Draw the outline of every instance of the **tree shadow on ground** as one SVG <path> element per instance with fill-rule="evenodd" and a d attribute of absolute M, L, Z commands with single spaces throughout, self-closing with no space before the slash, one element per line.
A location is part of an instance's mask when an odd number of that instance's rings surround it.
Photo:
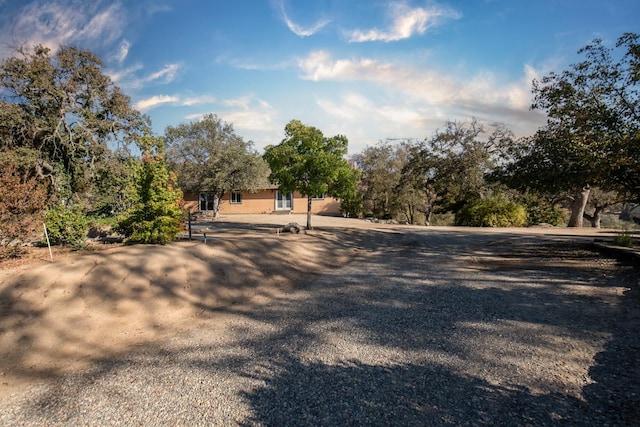
<path fill-rule="evenodd" d="M 522 265 L 515 282 L 513 266 L 492 265 L 490 278 L 442 270 L 433 266 L 444 259 L 442 250 L 452 242 L 444 240 L 441 245 L 411 243 L 412 249 L 389 250 L 371 257 L 370 264 L 381 264 L 391 257 L 395 262 L 386 264 L 386 271 L 373 275 L 367 270 L 354 271 L 331 278 L 326 276 L 312 285 L 318 292 L 305 306 L 314 308 L 297 313 L 285 303 L 250 315 L 255 319 L 276 323 L 280 315 L 286 311 L 291 326 L 263 348 L 281 348 L 286 337 L 297 337 L 290 347 L 302 349 L 321 340 L 308 326 L 330 321 L 333 334 L 353 338 L 365 347 L 385 348 L 390 353 L 400 348 L 418 355 L 421 362 L 383 365 L 370 365 L 356 360 L 333 363 L 308 362 L 282 354 L 264 353 L 260 359 L 279 360 L 274 374 L 260 378 L 266 385 L 243 394 L 256 414 L 244 425 L 444 425 L 631 425 L 637 420 L 640 385 L 637 365 L 637 328 L 640 324 L 637 301 L 619 306 L 608 295 L 608 286 L 619 286 L 619 282 L 611 281 L 611 266 L 600 267 L 598 254 L 585 255 L 582 244 L 569 249 L 562 245 L 554 253 L 563 260 L 550 268 L 544 263 Z M 588 372 L 593 382 L 582 389 L 566 390 L 580 371 Z M 607 342 L 605 350 L 597 355 L 596 364 L 590 370 L 592 341 Z M 529 355 L 535 353 L 542 363 L 541 367 L 524 374 L 517 372 L 528 365 Z M 489 353 L 479 351 L 478 343 L 493 339 L 499 344 Z M 499 377 L 499 384 L 468 373 L 483 371 Z M 590 268 L 574 263 L 575 259 L 593 261 Z M 630 369 L 621 385 L 617 381 L 625 366 Z M 563 375 L 561 366 L 583 367 Z M 616 340 L 620 333 L 636 335 L 633 339 Z M 585 287 L 596 288 L 595 295 L 580 293 Z M 630 266 L 615 266 L 629 272 Z M 444 358 L 446 363 L 437 364 L 437 358 Z"/>
<path fill-rule="evenodd" d="M 559 394 L 536 396 L 526 389 L 493 385 L 481 379 L 457 374 L 444 367 L 433 365 L 424 366 L 411 364 L 390 366 L 368 365 L 355 361 L 332 365 L 313 363 L 306 364 L 293 360 L 280 367 L 281 375 L 263 378 L 265 386 L 253 391 L 243 393 L 243 397 L 249 401 L 255 414 L 242 426 L 263 425 L 333 426 L 370 425 L 393 425 L 402 426 L 435 425 L 553 425 L 574 418 L 574 412 L 584 410 L 584 404 L 576 399 Z"/>
<path fill-rule="evenodd" d="M 637 338 L 640 328 L 640 268 L 637 267 L 626 272 L 628 287 L 621 302 L 620 307 L 611 315 L 611 320 L 617 327 L 612 329 L 612 336 L 602 351 L 595 356 L 593 365 L 589 371 L 589 375 L 595 382 L 584 387 L 583 394 L 586 400 L 595 407 L 600 408 L 601 416 L 613 423 L 623 425 L 637 425 L 640 421 L 640 342 Z"/>

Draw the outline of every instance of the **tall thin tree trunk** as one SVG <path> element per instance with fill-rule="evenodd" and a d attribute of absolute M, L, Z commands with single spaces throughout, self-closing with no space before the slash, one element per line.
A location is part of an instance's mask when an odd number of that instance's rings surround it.
<path fill-rule="evenodd" d="M 312 197 L 311 196 L 307 196 L 307 229 L 310 230 L 312 229 L 311 220 L 312 201 Z"/>
<path fill-rule="evenodd" d="M 569 220 L 568 227 L 583 227 L 583 220 L 585 209 L 589 199 L 590 191 L 590 187 L 587 186 L 582 189 L 574 198 L 570 205 L 571 211 L 571 215 Z"/>
<path fill-rule="evenodd" d="M 221 198 L 220 196 L 219 198 L 217 193 L 214 194 L 213 207 L 213 218 L 216 219 L 218 218 L 220 205 Z"/>

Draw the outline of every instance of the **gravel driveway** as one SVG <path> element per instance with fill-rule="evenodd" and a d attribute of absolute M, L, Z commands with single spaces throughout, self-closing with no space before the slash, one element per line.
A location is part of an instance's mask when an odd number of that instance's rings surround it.
<path fill-rule="evenodd" d="M 567 237 L 400 228 L 386 232 L 377 245 L 361 248 L 362 255 L 350 264 L 266 304 L 229 309 L 216 324 L 206 324 L 168 342 L 134 349 L 119 360 L 106 360 L 95 369 L 25 391 L 0 404 L 0 425 L 306 425 L 310 426 L 383 425 L 637 425 L 640 415 L 640 324 L 637 270 L 595 252 Z M 362 245 L 354 234 L 352 245 Z"/>

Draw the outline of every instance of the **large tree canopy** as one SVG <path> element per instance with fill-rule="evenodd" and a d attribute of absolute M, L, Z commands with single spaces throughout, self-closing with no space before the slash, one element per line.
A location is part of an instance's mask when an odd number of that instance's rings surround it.
<path fill-rule="evenodd" d="M 3 61 L 0 66 L 0 150 L 5 151 L 21 148 L 34 149 L 39 155 L 33 167 L 41 178 L 47 177 L 57 186 L 53 193 L 59 195 L 82 194 L 89 190 L 95 166 L 102 161 L 114 143 L 129 143 L 148 128 L 148 120 L 131 107 L 129 98 L 122 93 L 102 71 L 103 62 L 92 52 L 73 47 L 63 46 L 53 55 L 48 48 L 37 46 L 32 49 L 17 48 L 16 55 Z"/>
<path fill-rule="evenodd" d="M 285 127 L 285 137 L 279 145 L 266 146 L 264 157 L 271 169 L 270 180 L 285 192 L 299 191 L 302 195 L 307 197 L 307 228 L 311 230 L 311 208 L 312 198 L 317 195 L 326 194 L 336 197 L 340 197 L 345 193 L 349 193 L 348 184 L 354 185 L 356 181 L 349 178 L 358 173 L 351 168 L 344 158 L 347 152 L 348 142 L 347 137 L 340 135 L 326 138 L 321 131 L 314 127 L 305 125 L 298 120 L 292 120 Z"/>
<path fill-rule="evenodd" d="M 183 191 L 198 193 L 205 192 L 214 194 L 214 215 L 217 216 L 220 201 L 226 192 L 233 190 L 257 190 L 267 182 L 268 168 L 262 157 L 252 149 L 253 143 L 245 141 L 235 133 L 232 125 L 223 121 L 213 114 L 208 114 L 198 121 L 167 127 L 165 133 L 168 146 L 167 158 L 170 165 L 178 174 L 178 184 Z"/>
<path fill-rule="evenodd" d="M 632 198 L 640 199 L 640 47 L 637 34 L 628 33 L 620 37 L 615 49 L 606 47 L 599 39 L 577 52 L 586 57 L 583 61 L 572 65 L 560 74 L 552 73 L 533 84 L 534 101 L 532 107 L 547 112 L 548 123 L 532 137 L 523 140 L 516 162 L 505 168 L 504 179 L 511 185 L 521 188 L 530 188 L 560 195 L 568 195 L 573 200 L 570 226 L 580 226 L 591 189 L 597 186 L 607 191 L 614 190 L 628 193 Z"/>

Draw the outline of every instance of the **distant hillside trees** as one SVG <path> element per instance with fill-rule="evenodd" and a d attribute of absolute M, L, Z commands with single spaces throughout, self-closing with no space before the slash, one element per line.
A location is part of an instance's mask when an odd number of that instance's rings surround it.
<path fill-rule="evenodd" d="M 491 194 L 495 185 L 486 181 L 485 176 L 495 168 L 512 142 L 512 133 L 506 128 L 498 124 L 488 136 L 483 126 L 476 119 L 462 122 L 449 121 L 430 138 L 423 141 L 403 141 L 396 144 L 388 141 L 366 149 L 352 157 L 362 172 L 360 188 L 364 201 L 364 214 L 380 218 L 391 217 L 413 224 L 418 223 L 430 224 L 433 213 L 442 212 L 458 212 L 466 205 L 482 199 Z"/>
<path fill-rule="evenodd" d="M 355 165 L 360 170 L 362 175 L 359 185 L 359 189 L 363 198 L 363 207 L 365 215 L 380 218 L 391 217 L 394 213 L 398 203 L 397 190 L 403 169 L 406 165 L 408 160 L 408 152 L 411 146 L 409 142 L 403 141 L 396 143 L 389 141 L 382 141 L 375 145 L 367 147 L 361 152 L 354 155 L 351 158 Z"/>

